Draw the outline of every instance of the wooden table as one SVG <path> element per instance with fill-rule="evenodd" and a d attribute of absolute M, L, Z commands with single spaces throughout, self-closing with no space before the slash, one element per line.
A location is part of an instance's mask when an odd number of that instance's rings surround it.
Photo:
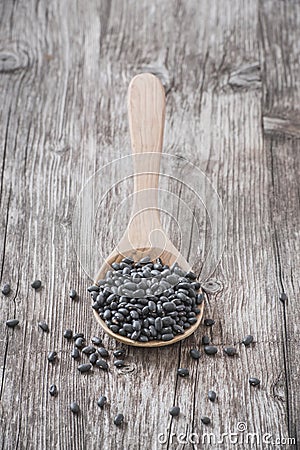
<path fill-rule="evenodd" d="M 2 449 L 173 449 L 296 448 L 288 438 L 299 439 L 300 404 L 299 309 L 300 248 L 299 240 L 300 105 L 300 4 L 296 1 L 128 1 L 21 1 L 2 1 L 1 12 L 0 83 L 1 87 L 0 157 L 1 222 L 1 283 L 10 282 L 13 292 L 7 297 L 1 295 L 0 354 L 0 441 Z M 65 328 L 81 331 L 89 338 L 95 334 L 102 334 L 93 317 L 86 289 L 91 282 L 77 258 L 72 239 L 73 214 L 79 193 L 88 178 L 107 163 L 130 152 L 125 93 L 131 77 L 143 71 L 150 71 L 161 78 L 167 93 L 167 111 L 164 149 L 166 153 L 183 156 L 202 170 L 215 186 L 224 206 L 227 227 L 225 251 L 213 277 L 223 289 L 207 296 L 205 317 L 213 317 L 216 323 L 211 330 L 202 325 L 196 334 L 180 344 L 146 351 L 128 347 L 127 370 L 116 369 L 111 362 L 109 371 L 83 376 L 76 369 L 77 363 L 70 358 L 71 345 L 62 337 Z M 190 241 L 202 259 L 209 244 L 209 225 L 204 214 L 198 220 L 201 225 L 198 237 L 190 230 L 191 222 L 180 216 L 181 208 L 174 208 L 181 230 L 191 235 Z M 201 337 L 207 333 L 219 350 L 215 357 L 202 355 L 198 362 L 190 358 L 189 349 L 201 346 Z M 102 213 L 108 224 L 120 200 L 114 191 Z M 222 347 L 235 344 L 239 355 L 231 358 L 223 354 Z M 59 362 L 53 365 L 46 360 L 49 349 L 59 351 Z M 125 421 L 120 429 L 112 423 L 117 411 L 124 413 Z M 185 199 L 185 190 L 170 184 L 168 190 L 179 198 Z M 186 379 L 177 379 L 177 367 L 188 367 L 191 375 Z M 76 400 L 82 410 L 78 418 L 69 411 L 69 403 Z M 240 342 L 246 334 L 253 334 L 255 343 L 247 349 Z M 181 407 L 180 417 L 172 419 L 167 410 L 175 404 Z M 15 330 L 5 327 L 5 320 L 15 317 L 21 321 Z M 95 403 L 100 394 L 107 395 L 108 403 L 102 411 Z M 165 220 L 166 229 L 178 246 L 178 233 L 172 233 L 172 221 Z M 42 280 L 42 290 L 35 293 L 30 284 L 36 277 Z M 36 324 L 41 320 L 47 320 L 51 332 L 43 333 Z M 60 391 L 56 398 L 49 397 L 48 388 L 54 382 Z M 251 375 L 262 380 L 259 388 L 250 387 L 248 380 Z M 207 399 L 208 389 L 215 389 L 218 397 L 214 404 Z M 69 287 L 78 290 L 79 298 L 72 302 L 68 296 Z M 121 347 L 105 336 L 104 345 L 110 350 Z M 211 418 L 211 426 L 202 425 L 200 418 L 205 415 Z M 125 198 L 131 192 L 125 183 L 119 194 Z M 206 443 L 204 433 L 212 433 L 216 442 Z M 222 438 L 222 433 L 237 433 L 237 437 Z M 279 301 L 281 291 L 287 294 L 287 301 Z M 198 201 L 194 206 L 194 212 L 203 210 Z M 278 438 L 282 441 L 271 446 L 270 441 Z"/>

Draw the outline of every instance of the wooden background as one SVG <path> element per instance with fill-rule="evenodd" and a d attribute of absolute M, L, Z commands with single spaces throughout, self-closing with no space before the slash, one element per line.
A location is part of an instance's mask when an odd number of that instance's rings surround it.
<path fill-rule="evenodd" d="M 300 404 L 299 309 L 300 248 L 299 240 L 300 100 L 300 1 L 206 0 L 64 1 L 1 0 L 0 77 L 1 101 L 0 115 L 1 283 L 11 282 L 13 292 L 8 298 L 1 295 L 0 330 L 0 441 L 2 449 L 109 449 L 296 448 L 285 444 L 216 444 L 212 446 L 179 443 L 170 432 L 202 435 L 206 432 L 214 433 L 217 439 L 225 432 L 236 433 L 238 422 L 244 422 L 249 432 L 272 434 L 272 439 L 299 438 Z M 89 336 L 101 333 L 92 315 L 86 289 L 90 281 L 77 260 L 71 240 L 72 217 L 77 197 L 84 183 L 102 165 L 130 152 L 126 105 L 126 90 L 131 77 L 142 71 L 151 71 L 160 77 L 167 91 L 165 151 L 174 155 L 181 154 L 203 170 L 215 186 L 223 202 L 227 224 L 226 249 L 214 276 L 224 287 L 220 292 L 208 296 L 205 315 L 217 320 L 210 337 L 220 350 L 215 357 L 202 356 L 197 363 L 189 358 L 191 346 L 200 346 L 201 337 L 206 331 L 202 325 L 195 335 L 180 344 L 155 350 L 128 349 L 128 372 L 111 368 L 110 372 L 83 376 L 76 372 L 76 364 L 69 356 L 70 347 L 61 335 L 68 326 Z M 223 355 L 222 346 L 237 344 L 238 357 L 231 359 Z M 52 367 L 46 360 L 47 351 L 59 350 L 59 362 Z M 178 366 L 190 368 L 190 379 L 175 379 Z M 239 342 L 248 333 L 255 335 L 255 344 L 247 349 Z M 167 410 L 175 403 L 181 407 L 181 417 L 172 420 Z M 125 423 L 120 429 L 113 425 L 113 417 L 118 411 L 125 415 Z M 5 320 L 13 317 L 20 319 L 20 326 L 14 330 L 6 329 Z M 80 404 L 81 414 L 76 418 L 67 407 L 74 399 Z M 106 395 L 109 403 L 102 412 L 95 403 L 100 394 Z M 43 289 L 36 294 L 29 285 L 37 277 L 43 281 Z M 49 323 L 50 333 L 45 335 L 36 325 L 43 318 Z M 249 388 L 248 376 L 261 378 L 261 388 Z M 209 388 L 217 391 L 218 399 L 214 405 L 206 399 Z M 71 286 L 79 291 L 79 300 L 71 302 L 67 294 Z M 48 395 L 48 386 L 57 383 L 59 394 L 55 399 Z M 202 415 L 210 416 L 212 423 L 208 428 L 199 421 Z M 105 337 L 105 344 L 110 350 L 120 346 Z M 165 433 L 167 444 L 159 444 L 157 433 Z M 285 291 L 289 299 L 283 304 L 277 296 Z"/>

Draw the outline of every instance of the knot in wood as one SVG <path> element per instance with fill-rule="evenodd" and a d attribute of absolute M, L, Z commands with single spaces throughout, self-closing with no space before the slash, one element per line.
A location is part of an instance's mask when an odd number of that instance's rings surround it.
<path fill-rule="evenodd" d="M 223 287 L 221 282 L 217 280 L 212 278 L 202 284 L 201 283 L 202 290 L 209 294 L 215 294 L 220 291 L 221 291 Z"/>
<path fill-rule="evenodd" d="M 27 48 L 23 46 L 18 43 L 10 43 L 4 47 L 0 48 L 0 73 L 9 73 L 27 69 L 29 67 L 30 63 L 29 53 Z"/>

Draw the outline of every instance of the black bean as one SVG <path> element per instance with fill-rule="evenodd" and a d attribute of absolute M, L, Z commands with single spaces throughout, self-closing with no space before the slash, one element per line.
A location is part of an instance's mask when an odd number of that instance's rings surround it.
<path fill-rule="evenodd" d="M 178 334 L 180 334 L 184 333 L 184 331 L 182 327 L 177 324 L 173 324 L 172 327 L 174 331 Z"/>
<path fill-rule="evenodd" d="M 170 333 L 166 334 L 162 334 L 161 340 L 162 339 L 164 341 L 169 341 L 173 339 L 174 338 L 174 334 L 173 333 Z"/>
<path fill-rule="evenodd" d="M 149 338 L 148 337 L 144 335 L 140 335 L 138 339 L 140 342 L 148 342 L 149 340 Z"/>
<path fill-rule="evenodd" d="M 38 326 L 45 332 L 49 332 L 49 328 L 46 322 L 42 321 L 38 323 Z"/>
<path fill-rule="evenodd" d="M 110 310 L 108 309 L 106 310 L 105 310 L 103 315 L 103 319 L 106 320 L 110 319 L 112 315 Z"/>
<path fill-rule="evenodd" d="M 107 401 L 107 400 L 106 396 L 100 396 L 97 402 L 97 405 L 101 408 L 103 408 Z"/>
<path fill-rule="evenodd" d="M 155 320 L 155 328 L 157 331 L 161 331 L 162 327 L 162 319 L 159 317 L 158 316 Z"/>
<path fill-rule="evenodd" d="M 131 257 L 126 257 L 122 259 L 122 263 L 123 262 L 127 264 L 131 264 L 130 265 L 134 263 L 134 259 Z"/>
<path fill-rule="evenodd" d="M 152 337 L 156 337 L 157 336 L 157 332 L 154 326 L 155 325 L 150 325 L 149 328 L 150 333 Z"/>
<path fill-rule="evenodd" d="M 108 365 L 106 361 L 102 359 L 98 359 L 96 362 L 96 366 L 104 370 L 108 370 Z"/>
<path fill-rule="evenodd" d="M 6 326 L 10 328 L 14 328 L 15 327 L 19 324 L 19 320 L 17 319 L 10 319 L 6 321 Z"/>
<path fill-rule="evenodd" d="M 83 338 L 84 337 L 84 333 L 75 333 L 73 336 L 73 340 L 75 341 L 79 338 Z"/>
<path fill-rule="evenodd" d="M 124 324 L 123 326 L 124 330 L 128 333 L 132 333 L 134 331 L 132 325 L 130 324 Z"/>
<path fill-rule="evenodd" d="M 251 386 L 258 386 L 260 384 L 260 380 L 258 378 L 252 377 L 250 379 L 249 377 L 249 382 Z"/>
<path fill-rule="evenodd" d="M 281 293 L 280 293 L 279 297 L 280 301 L 284 303 L 288 299 L 287 295 L 283 292 Z"/>
<path fill-rule="evenodd" d="M 204 321 L 204 325 L 209 327 L 210 326 L 214 325 L 215 323 L 216 322 L 212 319 L 205 319 Z"/>
<path fill-rule="evenodd" d="M 217 353 L 218 350 L 217 347 L 213 346 L 205 346 L 204 349 L 205 353 L 209 355 L 213 355 Z"/>
<path fill-rule="evenodd" d="M 109 355 L 109 354 L 108 350 L 103 347 L 99 347 L 97 350 L 97 351 L 102 358 L 104 357 L 108 357 Z"/>
<path fill-rule="evenodd" d="M 194 282 L 190 284 L 192 285 L 191 286 L 197 291 L 200 289 L 200 283 L 198 282 Z"/>
<path fill-rule="evenodd" d="M 110 324 L 110 328 L 112 332 L 117 333 L 119 332 L 120 328 L 121 327 L 115 324 L 111 325 Z"/>
<path fill-rule="evenodd" d="M 233 356 L 236 355 L 236 348 L 232 347 L 224 347 L 223 351 L 229 356 Z"/>
<path fill-rule="evenodd" d="M 185 277 L 190 279 L 194 281 L 197 277 L 196 274 L 190 271 L 186 273 L 185 276 Z"/>
<path fill-rule="evenodd" d="M 70 289 L 69 293 L 69 297 L 72 299 L 75 299 L 77 297 L 77 293 L 75 289 Z"/>
<path fill-rule="evenodd" d="M 138 340 L 138 339 L 140 335 L 140 331 L 134 331 L 131 336 L 131 339 L 134 340 Z"/>
<path fill-rule="evenodd" d="M 194 324 L 197 322 L 197 318 L 195 317 L 190 317 L 192 318 L 188 318 L 188 322 L 193 325 Z"/>
<path fill-rule="evenodd" d="M 190 356 L 194 359 L 199 359 L 201 355 L 200 351 L 194 348 L 195 349 L 191 349 L 190 352 Z"/>
<path fill-rule="evenodd" d="M 47 358 L 49 362 L 54 362 L 54 361 L 57 357 L 57 352 L 55 351 L 51 351 L 50 353 L 49 351 Z"/>
<path fill-rule="evenodd" d="M 202 303 L 204 299 L 204 297 L 202 293 L 198 294 L 197 293 L 196 300 L 196 304 L 198 305 L 202 304 Z"/>
<path fill-rule="evenodd" d="M 111 264 L 111 267 L 115 270 L 119 270 L 120 268 L 120 264 L 119 264 L 116 262 L 115 262 Z"/>
<path fill-rule="evenodd" d="M 98 359 L 98 357 L 97 353 L 92 353 L 89 357 L 89 362 L 94 365 Z"/>
<path fill-rule="evenodd" d="M 93 344 L 98 346 L 102 344 L 102 339 L 99 337 L 95 336 L 91 338 L 91 341 Z"/>
<path fill-rule="evenodd" d="M 92 367 L 92 364 L 88 363 L 86 364 L 82 364 L 77 367 L 77 369 L 80 371 L 78 372 L 84 373 L 90 371 Z"/>
<path fill-rule="evenodd" d="M 121 357 L 125 355 L 125 350 L 123 349 L 118 349 L 114 351 L 113 354 L 115 357 Z"/>
<path fill-rule="evenodd" d="M 118 312 L 122 314 L 122 315 L 127 317 L 129 314 L 129 313 L 128 309 L 124 308 L 120 308 L 119 307 Z"/>
<path fill-rule="evenodd" d="M 41 282 L 40 280 L 36 280 L 31 283 L 31 287 L 36 290 L 41 288 Z"/>
<path fill-rule="evenodd" d="M 115 366 L 119 368 L 124 366 L 125 362 L 124 360 L 115 360 L 114 363 Z"/>
<path fill-rule="evenodd" d="M 68 330 L 65 330 L 63 335 L 64 337 L 64 338 L 68 339 L 72 339 L 73 335 L 73 333 L 71 329 L 66 329 Z"/>
<path fill-rule="evenodd" d="M 91 355 L 91 354 L 96 352 L 96 348 L 92 346 L 87 346 L 83 348 L 82 351 L 84 354 Z"/>
<path fill-rule="evenodd" d="M 71 409 L 72 413 L 77 414 L 80 412 L 80 408 L 78 404 L 79 403 L 73 402 L 70 405 L 70 411 Z"/>
<path fill-rule="evenodd" d="M 208 399 L 212 402 L 214 402 L 216 398 L 216 392 L 215 392 L 211 390 L 209 391 L 208 392 Z"/>
<path fill-rule="evenodd" d="M 54 384 L 49 387 L 49 392 L 51 396 L 57 396 L 58 393 L 57 386 Z"/>
<path fill-rule="evenodd" d="M 242 341 L 242 342 L 245 346 L 249 346 L 253 341 L 253 336 L 251 335 L 247 335 Z"/>
<path fill-rule="evenodd" d="M 114 424 L 118 426 L 119 426 L 123 423 L 124 419 L 124 418 L 123 414 L 117 414 L 114 419 Z"/>
<path fill-rule="evenodd" d="M 202 416 L 201 418 L 201 422 L 206 425 L 210 424 L 211 421 L 210 418 L 206 417 L 207 416 Z"/>
<path fill-rule="evenodd" d="M 3 295 L 8 295 L 11 291 L 11 289 L 10 284 L 7 283 L 3 285 L 2 290 L 1 290 Z"/>
<path fill-rule="evenodd" d="M 174 324 L 174 320 L 170 317 L 164 317 L 161 319 L 163 327 L 169 326 Z"/>
<path fill-rule="evenodd" d="M 173 407 L 169 409 L 169 414 L 174 417 L 179 415 L 180 413 L 180 408 L 177 406 L 173 406 Z"/>
<path fill-rule="evenodd" d="M 202 344 L 204 345 L 208 345 L 210 342 L 210 338 L 206 335 L 205 334 L 202 338 Z"/>
<path fill-rule="evenodd" d="M 172 312 L 176 310 L 176 305 L 172 302 L 164 302 L 163 305 L 163 309 L 168 312 Z"/>
<path fill-rule="evenodd" d="M 82 337 L 78 337 L 75 341 L 75 346 L 79 348 L 80 348 L 84 347 L 85 341 L 86 340 Z"/>
<path fill-rule="evenodd" d="M 71 353 L 71 357 L 74 359 L 78 359 L 80 357 L 80 353 L 78 349 L 78 348 L 75 347 L 75 349 L 74 347 Z"/>
<path fill-rule="evenodd" d="M 189 374 L 189 370 L 186 368 L 180 368 L 177 370 L 177 374 L 182 377 L 187 377 Z"/>
<path fill-rule="evenodd" d="M 146 264 L 151 262 L 151 260 L 150 256 L 146 256 L 144 257 L 141 259 L 140 259 L 139 263 L 142 264 Z"/>
<path fill-rule="evenodd" d="M 88 292 L 99 292 L 100 290 L 99 286 L 95 285 L 93 285 L 87 288 Z"/>
<path fill-rule="evenodd" d="M 134 320 L 132 323 L 133 329 L 136 331 L 140 331 L 141 329 L 141 322 L 137 320 Z"/>

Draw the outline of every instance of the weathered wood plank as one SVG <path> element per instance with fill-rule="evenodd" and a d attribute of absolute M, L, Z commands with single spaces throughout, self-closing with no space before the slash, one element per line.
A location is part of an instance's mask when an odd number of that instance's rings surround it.
<path fill-rule="evenodd" d="M 263 91 L 263 127 L 265 134 L 264 145 L 267 156 L 271 182 L 269 191 L 270 205 L 270 222 L 276 266 L 276 285 L 278 293 L 285 292 L 289 299 L 281 305 L 282 341 L 282 349 L 284 356 L 284 373 L 286 412 L 289 435 L 295 436 L 299 446 L 299 437 L 300 431 L 299 424 L 300 406 L 299 391 L 299 351 L 298 353 L 300 310 L 298 301 L 299 291 L 299 208 L 299 106 L 300 93 L 299 86 L 299 58 L 300 54 L 299 41 L 300 9 L 299 4 L 294 3 L 291 11 L 286 3 L 277 2 L 278 12 L 275 17 L 271 17 L 274 6 L 273 2 L 262 2 L 259 15 L 261 38 L 261 57 L 264 76 Z"/>
<path fill-rule="evenodd" d="M 80 1 L 74 2 L 6 2 L 2 4 L 1 27 L 0 80 L 2 105 L 0 126 L 1 220 L 0 248 L 2 257 L 1 282 L 10 281 L 14 291 L 9 298 L 1 298 L 0 357 L 1 376 L 0 443 L 4 449 L 35 448 L 97 449 L 198 448 L 191 442 L 181 443 L 170 433 L 196 433 L 200 440 L 205 431 L 215 433 L 216 440 L 225 432 L 236 432 L 238 422 L 245 422 L 247 429 L 260 435 L 268 432 L 274 437 L 294 437 L 299 422 L 296 343 L 300 341 L 296 323 L 286 319 L 290 317 L 300 318 L 297 303 L 299 249 L 295 243 L 298 205 L 297 188 L 298 140 L 289 140 L 281 136 L 284 132 L 297 138 L 299 28 L 299 6 L 293 2 L 278 2 L 279 15 L 273 2 L 214 2 L 177 1 L 154 2 Z M 192 361 L 188 354 L 191 346 L 198 346 L 205 327 L 180 345 L 154 350 L 127 349 L 131 372 L 125 373 L 114 368 L 108 372 L 81 377 L 69 355 L 70 346 L 62 337 L 63 329 L 69 327 L 90 336 L 99 333 L 85 293 L 89 280 L 77 261 L 72 242 L 72 216 L 78 194 L 84 183 L 100 166 L 130 152 L 126 105 L 127 86 L 132 76 L 142 70 L 149 70 L 160 75 L 168 93 L 165 148 L 171 154 L 184 156 L 205 172 L 215 185 L 224 205 L 227 221 L 227 246 L 215 276 L 224 286 L 223 291 L 208 299 L 206 316 L 213 316 L 217 323 L 209 334 L 220 351 L 215 358 L 202 356 L 199 362 Z M 204 211 L 186 189 L 175 182 L 167 181 L 162 185 L 196 209 L 201 232 L 192 231 L 179 203 L 170 207 L 183 232 L 191 234 L 191 254 L 198 252 L 198 264 L 209 245 L 209 223 Z M 107 224 L 121 199 L 130 194 L 130 183 L 123 183 L 118 196 L 112 194 L 108 201 L 110 208 Z M 235 343 L 239 356 L 231 360 L 222 354 L 222 346 Z M 20 318 L 20 328 L 13 331 L 5 328 L 3 322 L 12 315 Z M 50 366 L 45 357 L 50 349 L 60 349 L 58 365 Z M 119 411 L 124 412 L 126 424 L 120 430 L 112 425 L 112 418 Z M 77 418 L 69 414 L 68 405 L 74 399 L 80 403 L 82 414 Z M 248 333 L 255 335 L 255 345 L 247 350 L 239 342 Z M 172 421 L 167 410 L 175 403 L 181 406 L 182 416 Z M 95 402 L 100 393 L 108 396 L 109 406 L 100 412 Z M 178 366 L 190 367 L 190 379 L 175 379 Z M 164 223 L 177 244 L 179 239 L 175 224 L 166 217 Z M 34 293 L 29 284 L 36 276 L 43 280 L 43 291 Z M 248 376 L 258 376 L 262 381 L 261 389 L 249 389 Z M 48 321 L 51 332 L 46 336 L 36 325 L 41 318 Z M 60 393 L 54 400 L 48 396 L 48 386 L 55 381 Z M 218 392 L 218 401 L 212 405 L 205 396 L 211 387 Z M 80 297 L 73 304 L 67 296 L 69 287 L 76 287 Z M 278 301 L 278 292 L 283 289 L 290 297 L 285 307 Z M 203 414 L 212 418 L 212 425 L 206 429 L 199 420 Z M 274 117 L 287 122 L 274 123 L 280 137 L 273 137 Z M 159 445 L 158 432 L 166 436 L 166 444 Z M 105 343 L 111 350 L 117 345 L 106 337 Z M 225 443 L 216 443 L 213 448 L 231 448 Z M 108 233 L 109 246 L 113 247 L 112 236 Z M 255 441 L 251 448 L 262 448 Z"/>

